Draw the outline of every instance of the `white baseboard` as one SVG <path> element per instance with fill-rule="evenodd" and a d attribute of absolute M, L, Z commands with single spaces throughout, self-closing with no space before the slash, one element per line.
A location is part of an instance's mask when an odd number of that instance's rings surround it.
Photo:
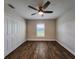
<path fill-rule="evenodd" d="M 74 55 L 75 55 L 75 53 L 65 45 L 60 42 L 57 40 L 56 40 L 59 44 L 69 51 L 71 53 Z"/>
<path fill-rule="evenodd" d="M 27 41 L 56 41 L 56 39 L 27 39 Z"/>

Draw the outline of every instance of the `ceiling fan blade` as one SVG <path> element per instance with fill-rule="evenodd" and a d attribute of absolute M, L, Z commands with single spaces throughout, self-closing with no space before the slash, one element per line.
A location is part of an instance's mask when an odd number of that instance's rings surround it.
<path fill-rule="evenodd" d="M 38 14 L 36 13 L 32 13 L 34 14 L 30 14 L 33 15 Z"/>
<path fill-rule="evenodd" d="M 42 11 L 45 13 L 53 13 L 53 11 Z"/>
<path fill-rule="evenodd" d="M 43 9 L 46 9 L 50 3 L 50 1 L 48 1 L 44 4 Z"/>
<path fill-rule="evenodd" d="M 35 10 L 39 10 L 29 5 L 27 6 L 30 8 Z"/>

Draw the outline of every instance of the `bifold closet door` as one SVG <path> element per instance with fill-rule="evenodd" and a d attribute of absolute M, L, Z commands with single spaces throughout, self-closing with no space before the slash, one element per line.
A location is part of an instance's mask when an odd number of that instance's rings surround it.
<path fill-rule="evenodd" d="M 4 25 L 4 30 L 5 28 L 4 33 L 4 50 L 5 54 L 4 52 L 5 56 L 12 52 L 14 50 L 24 42 L 26 41 L 25 36 L 26 38 L 26 24 L 24 20 L 22 19 L 20 19 L 18 20 L 9 16 L 5 16 Z"/>

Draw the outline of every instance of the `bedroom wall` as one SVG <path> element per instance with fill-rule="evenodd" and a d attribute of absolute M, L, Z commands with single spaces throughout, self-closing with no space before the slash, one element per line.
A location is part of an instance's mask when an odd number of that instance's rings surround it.
<path fill-rule="evenodd" d="M 56 20 L 39 20 L 41 21 L 35 20 L 32 20 L 28 21 L 28 27 L 27 25 L 28 29 L 28 40 L 55 40 L 56 38 Z M 45 37 L 37 37 L 36 34 L 36 24 L 38 24 L 39 23 L 44 23 L 45 25 Z"/>
<path fill-rule="evenodd" d="M 57 27 L 57 40 L 61 45 L 67 49 L 73 54 L 75 54 L 75 11 L 73 7 L 72 9 L 71 9 L 65 13 L 60 17 L 58 19 L 56 25 L 57 25 L 56 29 Z"/>
<path fill-rule="evenodd" d="M 14 50 L 24 42 L 26 41 L 26 24 L 25 20 L 18 15 L 15 11 L 16 10 L 14 10 L 10 8 L 6 5 L 5 4 L 5 8 L 4 13 L 5 11 L 4 18 L 4 56 L 6 56 Z"/>

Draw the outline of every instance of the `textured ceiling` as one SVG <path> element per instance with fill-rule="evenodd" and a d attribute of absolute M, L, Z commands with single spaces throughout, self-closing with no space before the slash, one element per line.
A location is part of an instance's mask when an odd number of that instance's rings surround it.
<path fill-rule="evenodd" d="M 5 8 L 4 6 L 6 12 L 8 8 L 6 5 L 9 4 L 11 4 L 15 7 L 14 12 L 15 10 L 18 14 L 26 19 L 32 20 L 31 19 L 35 20 L 42 19 L 53 19 L 58 17 L 64 13 L 65 12 L 66 12 L 73 7 L 74 7 L 74 2 L 75 4 L 74 0 L 49 0 L 51 3 L 48 7 L 49 8 L 44 9 L 46 10 L 50 10 L 55 12 L 51 14 L 44 14 L 44 16 L 43 17 L 38 14 L 31 16 L 31 14 L 36 12 L 38 12 L 29 8 L 28 9 L 28 5 L 33 5 L 31 6 L 37 7 L 39 3 L 40 4 L 41 3 L 40 0 L 4 0 L 5 6 L 4 4 Z M 47 0 L 43 0 L 42 4 L 43 2 L 43 4 L 47 1 L 49 1 Z"/>

